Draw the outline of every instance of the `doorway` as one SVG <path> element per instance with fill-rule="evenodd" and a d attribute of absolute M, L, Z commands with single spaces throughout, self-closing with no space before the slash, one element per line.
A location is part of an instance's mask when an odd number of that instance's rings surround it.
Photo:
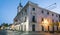
<path fill-rule="evenodd" d="M 33 24 L 32 27 L 32 31 L 35 31 L 35 24 Z"/>
<path fill-rule="evenodd" d="M 42 31 L 44 31 L 44 27 L 42 25 Z"/>

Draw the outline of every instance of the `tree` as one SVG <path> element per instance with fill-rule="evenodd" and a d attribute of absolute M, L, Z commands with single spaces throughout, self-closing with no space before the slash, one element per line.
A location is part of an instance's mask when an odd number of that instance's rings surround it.
<path fill-rule="evenodd" d="M 9 26 L 8 23 L 2 23 L 1 26 L 9 27 L 7 26 Z"/>
<path fill-rule="evenodd" d="M 12 24 L 9 24 L 10 27 Z"/>

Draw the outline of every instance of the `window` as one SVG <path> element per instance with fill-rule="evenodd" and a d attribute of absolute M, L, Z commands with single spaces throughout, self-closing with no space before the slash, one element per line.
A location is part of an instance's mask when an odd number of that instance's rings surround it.
<path fill-rule="evenodd" d="M 58 22 L 58 20 L 55 21 Z"/>
<path fill-rule="evenodd" d="M 22 14 L 23 16 L 23 12 L 21 12 Z"/>
<path fill-rule="evenodd" d="M 54 16 L 54 14 L 51 15 Z"/>
<path fill-rule="evenodd" d="M 42 20 L 43 22 L 43 17 Z"/>
<path fill-rule="evenodd" d="M 35 22 L 35 16 L 32 17 L 32 22 Z"/>
<path fill-rule="evenodd" d="M 60 23 L 60 18 L 59 21 Z"/>
<path fill-rule="evenodd" d="M 60 14 L 59 17 L 60 19 Z"/>
<path fill-rule="evenodd" d="M 26 8 L 25 11 L 26 12 L 27 12 Z"/>
<path fill-rule="evenodd" d="M 35 11 L 35 8 L 32 8 L 33 11 Z"/>
<path fill-rule="evenodd" d="M 19 20 L 15 19 L 15 23 L 16 22 Z"/>
<path fill-rule="evenodd" d="M 25 23 L 26 21 L 26 16 L 24 21 Z"/>
<path fill-rule="evenodd" d="M 27 9 L 25 9 L 25 15 L 27 15 Z"/>
<path fill-rule="evenodd" d="M 47 12 L 47 15 L 49 15 L 49 12 Z"/>
<path fill-rule="evenodd" d="M 55 16 L 58 17 L 58 15 Z"/>
<path fill-rule="evenodd" d="M 42 12 L 43 13 L 44 13 L 43 9 Z"/>
<path fill-rule="evenodd" d="M 51 21 L 54 22 L 54 20 Z"/>

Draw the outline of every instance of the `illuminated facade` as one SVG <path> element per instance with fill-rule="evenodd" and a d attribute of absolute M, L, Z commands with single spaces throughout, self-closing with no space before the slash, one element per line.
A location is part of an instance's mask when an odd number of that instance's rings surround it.
<path fill-rule="evenodd" d="M 50 25 L 53 21 L 53 23 L 59 22 L 59 14 L 56 13 L 43 8 L 39 7 L 38 4 L 33 3 L 29 1 L 24 7 L 20 6 L 20 8 L 18 5 L 18 11 L 17 15 L 14 19 L 15 29 L 17 29 L 17 28 L 21 31 L 48 31 L 47 27 L 48 29 L 48 26 L 50 26 L 49 28 L 52 32 L 52 28 Z"/>

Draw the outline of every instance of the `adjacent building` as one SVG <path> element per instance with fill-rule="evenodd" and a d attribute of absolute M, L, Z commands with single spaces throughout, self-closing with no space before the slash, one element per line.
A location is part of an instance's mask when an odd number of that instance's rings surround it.
<path fill-rule="evenodd" d="M 14 17 L 14 22 L 15 28 L 16 30 L 25 31 L 50 31 L 48 30 L 52 31 L 52 26 L 51 25 L 52 23 L 56 23 L 60 21 L 59 18 L 59 14 L 51 11 L 38 6 L 38 4 L 28 1 L 26 5 L 24 7 L 20 4 L 22 3 L 20 3 L 17 9 L 17 14 L 15 18 Z M 54 27 L 56 28 L 56 26 Z M 57 30 L 58 29 L 56 29 L 56 30 Z"/>

